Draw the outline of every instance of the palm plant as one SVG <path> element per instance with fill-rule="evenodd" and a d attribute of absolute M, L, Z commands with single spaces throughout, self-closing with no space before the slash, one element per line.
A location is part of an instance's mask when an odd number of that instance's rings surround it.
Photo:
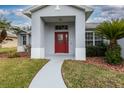
<path fill-rule="evenodd" d="M 122 59 L 121 56 L 121 47 L 117 44 L 117 40 L 123 38 L 124 36 L 124 19 L 114 19 L 116 20 L 106 21 L 105 21 L 96 27 L 96 33 L 100 35 L 109 40 L 110 40 L 109 46 L 106 52 L 105 51 L 105 55 L 107 62 L 111 64 L 111 63 L 114 64 L 118 64 L 122 62 L 121 59 Z"/>
<path fill-rule="evenodd" d="M 123 38 L 124 36 L 124 19 L 114 19 L 116 20 L 105 21 L 97 26 L 96 29 L 96 33 L 104 37 L 109 40 L 110 40 L 110 45 L 109 43 L 110 48 L 115 48 L 113 47 L 117 45 L 117 40 Z"/>

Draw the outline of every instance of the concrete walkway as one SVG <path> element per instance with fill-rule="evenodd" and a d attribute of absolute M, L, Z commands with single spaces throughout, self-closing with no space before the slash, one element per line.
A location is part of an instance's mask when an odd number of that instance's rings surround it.
<path fill-rule="evenodd" d="M 61 73 L 61 67 L 65 58 L 63 57 L 54 57 L 50 58 L 50 60 L 37 74 L 32 81 L 29 87 L 30 88 L 66 88 L 66 86 L 63 80 Z"/>

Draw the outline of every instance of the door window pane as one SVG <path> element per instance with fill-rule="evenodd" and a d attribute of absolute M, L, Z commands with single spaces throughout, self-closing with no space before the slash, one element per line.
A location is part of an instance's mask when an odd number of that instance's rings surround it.
<path fill-rule="evenodd" d="M 63 35 L 64 34 L 59 34 L 58 33 L 57 38 L 58 43 L 62 43 L 64 38 Z"/>

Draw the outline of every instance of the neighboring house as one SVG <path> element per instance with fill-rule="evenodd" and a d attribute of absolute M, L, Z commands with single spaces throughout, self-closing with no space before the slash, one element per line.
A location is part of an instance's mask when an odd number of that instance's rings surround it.
<path fill-rule="evenodd" d="M 32 41 L 31 46 L 31 58 L 44 58 L 48 56 L 65 55 L 70 56 L 74 56 L 76 60 L 86 60 L 86 46 L 91 45 L 97 45 L 101 43 L 99 42 L 103 42 L 102 38 L 95 35 L 93 31 L 97 24 L 86 24 L 86 27 L 85 25 L 86 21 L 92 13 L 93 11 L 93 9 L 87 6 L 81 5 L 63 5 L 59 6 L 51 5 L 43 5 L 39 6 L 34 6 L 24 11 L 24 14 L 31 18 L 32 22 L 32 26 L 31 37 Z"/>
<path fill-rule="evenodd" d="M 17 52 L 25 52 L 26 50 L 26 45 L 30 45 L 31 43 L 31 35 L 30 31 L 20 31 L 17 33 L 18 39 L 18 41 L 17 46 L 18 44 L 17 48 Z"/>
<path fill-rule="evenodd" d="M 2 48 L 10 48 L 17 47 L 17 35 L 15 34 L 11 31 L 7 31 L 7 35 L 6 39 L 2 42 Z M 1 31 L 0 30 L 0 32 L 1 32 Z"/>

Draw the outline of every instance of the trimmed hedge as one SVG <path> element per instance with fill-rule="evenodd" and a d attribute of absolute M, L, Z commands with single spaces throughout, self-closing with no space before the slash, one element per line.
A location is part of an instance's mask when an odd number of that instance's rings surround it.
<path fill-rule="evenodd" d="M 86 47 L 86 56 L 89 57 L 101 57 L 105 56 L 105 53 L 107 49 L 107 47 L 103 45 L 104 46 L 90 46 Z"/>
<path fill-rule="evenodd" d="M 114 47 L 115 48 L 109 49 L 107 50 L 105 54 L 106 59 L 109 64 L 120 64 L 122 62 L 121 53 L 121 47 L 118 45 Z"/>

